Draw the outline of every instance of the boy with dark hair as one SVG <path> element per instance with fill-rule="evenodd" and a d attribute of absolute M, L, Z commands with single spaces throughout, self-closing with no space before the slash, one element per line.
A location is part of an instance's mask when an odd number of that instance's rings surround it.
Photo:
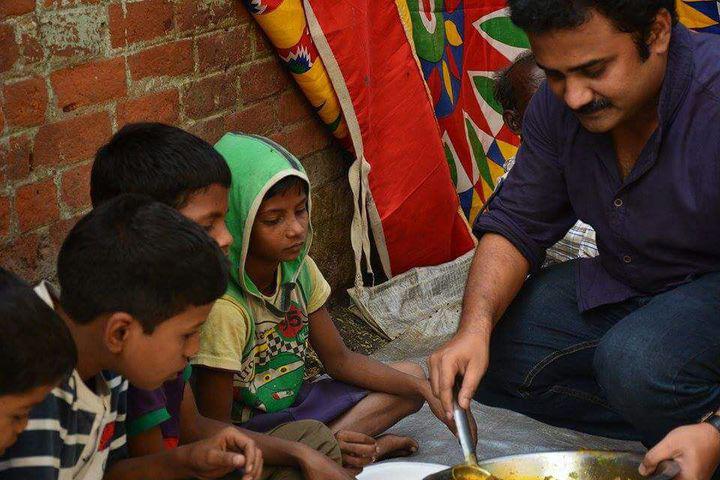
<path fill-rule="evenodd" d="M 210 144 L 190 133 L 176 127 L 157 123 L 137 123 L 127 125 L 115 134 L 108 143 L 98 150 L 92 167 L 90 191 L 93 207 L 124 193 L 136 193 L 148 195 L 154 199 L 176 209 L 185 216 L 199 224 L 225 251 L 232 239 L 225 226 L 224 220 L 227 207 L 227 196 L 231 181 L 230 172 L 222 157 Z"/>
<path fill-rule="evenodd" d="M 230 170 L 221 155 L 208 143 L 178 128 L 155 123 L 127 125 L 99 150 L 92 168 L 91 185 L 94 206 L 106 201 L 115 195 L 130 191 L 145 194 L 165 203 L 200 225 L 225 249 L 233 241 L 225 226 Z M 147 390 L 131 384 L 128 391 L 128 418 L 127 428 L 129 449 L 132 456 L 148 455 L 211 436 L 230 425 L 199 415 L 189 380 L 191 369 L 189 364 L 184 371 L 155 390 Z M 266 466 L 262 478 L 299 478 L 300 469 L 307 479 L 345 479 L 348 475 L 339 467 L 340 453 L 332 433 L 321 423 L 307 420 L 282 425 L 265 435 L 246 431 L 262 452 Z"/>
<path fill-rule="evenodd" d="M 35 293 L 31 287 L 7 270 L 0 268 L 0 329 L 3 333 L 2 347 L 0 351 L 0 456 L 8 449 L 26 427 L 31 409 L 42 401 L 53 389 L 70 375 L 77 361 L 77 354 L 74 342 L 66 326 L 50 307 Z"/>
<path fill-rule="evenodd" d="M 65 239 L 58 257 L 58 276 L 62 292 L 60 296 L 46 283 L 39 287 L 39 294 L 49 298 L 69 329 L 78 350 L 78 364 L 71 376 L 30 413 L 33 429 L 27 429 L 0 461 L 2 479 L 122 479 L 147 478 L 162 479 L 195 477 L 216 478 L 243 467 L 245 480 L 259 478 L 261 467 L 253 441 L 236 429 L 227 428 L 209 439 L 180 447 L 172 452 L 126 460 L 125 413 L 126 378 L 144 388 L 156 388 L 185 368 L 188 359 L 197 352 L 199 330 L 216 299 L 224 292 L 227 282 L 227 261 L 215 242 L 196 225 L 171 208 L 140 195 L 123 195 L 100 206 L 78 222 Z"/>
<path fill-rule="evenodd" d="M 310 222 L 310 184 L 300 162 L 282 147 L 268 139 L 252 135 L 226 134 L 216 146 L 229 164 L 233 179 L 226 223 L 235 240 L 229 250 L 231 280 L 227 292 L 215 305 L 202 331 L 200 353 L 192 360 L 198 371 L 198 406 L 205 415 L 227 422 L 231 421 L 250 429 L 263 431 L 292 419 L 315 419 L 327 424 L 339 440 L 345 466 L 355 473 L 374 460 L 390 456 L 412 454 L 418 447 L 411 438 L 380 434 L 398 421 L 421 408 L 424 398 L 434 399 L 421 367 L 410 362 L 389 366 L 349 350 L 343 342 L 325 306 L 331 288 L 308 253 L 313 234 Z M 304 383 L 306 352 L 309 345 L 313 347 L 331 377 L 311 383 Z"/>

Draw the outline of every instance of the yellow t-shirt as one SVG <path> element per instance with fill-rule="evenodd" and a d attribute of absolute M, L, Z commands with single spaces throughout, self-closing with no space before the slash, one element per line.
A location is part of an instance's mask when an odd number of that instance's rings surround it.
<path fill-rule="evenodd" d="M 260 299 L 251 295 L 245 296 L 250 312 L 240 302 L 226 294 L 217 301 L 201 330 L 199 354 L 191 361 L 197 365 L 234 371 L 234 396 L 233 421 L 246 422 L 252 414 L 252 409 L 267 411 L 280 411 L 293 403 L 302 382 L 309 329 L 308 315 L 320 309 L 328 299 L 331 289 L 313 260 L 308 255 L 305 262 L 310 285 L 303 285 L 307 294 L 307 305 L 299 287 L 295 288 L 290 297 L 290 308 L 288 312 L 278 312 L 281 292 L 279 272 L 274 296 Z M 267 304 L 277 307 L 275 312 Z"/>

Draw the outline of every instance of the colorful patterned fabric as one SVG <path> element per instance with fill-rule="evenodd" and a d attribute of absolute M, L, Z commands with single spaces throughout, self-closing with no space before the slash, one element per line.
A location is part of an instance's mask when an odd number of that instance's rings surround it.
<path fill-rule="evenodd" d="M 503 124 L 500 104 L 494 100 L 492 89 L 494 73 L 506 66 L 529 45 L 526 36 L 512 24 L 509 18 L 505 0 L 395 0 L 397 11 L 385 8 L 382 13 L 389 16 L 399 15 L 406 32 L 406 39 L 392 38 L 398 42 L 409 41 L 422 71 L 440 129 L 439 133 L 453 184 L 465 218 L 471 224 L 496 185 L 496 179 L 503 174 L 502 165 L 515 155 L 519 141 Z M 301 74 L 293 73 L 314 106 L 324 106 L 328 101 L 323 119 L 332 129 L 336 124 L 335 135 L 349 145 L 347 126 L 339 113 L 337 95 L 332 90 L 326 69 L 317 56 L 317 50 L 307 32 L 307 24 L 300 0 L 245 0 L 250 10 L 278 49 L 279 53 L 294 73 L 301 59 L 311 66 L 313 82 L 305 81 Z M 681 23 L 698 31 L 720 33 L 720 0 L 676 0 Z M 383 229 L 373 228 L 375 238 L 384 236 Z M 373 197 L 379 210 L 384 206 Z M 382 38 L 379 42 L 387 43 L 391 38 Z M 356 54 L 360 45 L 353 43 Z M 394 92 L 399 99 L 403 93 Z M 376 48 L 371 43 L 366 49 Z"/>
<path fill-rule="evenodd" d="M 720 34 L 720 1 L 712 0 L 677 0 L 676 4 L 680 20 L 687 27 L 697 31 Z"/>
<path fill-rule="evenodd" d="M 356 155 L 358 159 L 351 171 L 360 173 L 358 182 L 351 180 L 351 186 L 367 183 L 373 202 L 368 216 L 383 238 L 375 238 L 381 260 L 386 255 L 385 270 L 390 275 L 396 275 L 415 267 L 441 264 L 453 260 L 473 248 L 474 240 L 459 207 L 459 202 L 452 184 L 431 102 L 417 60 L 407 40 L 406 31 L 398 15 L 391 15 L 367 2 L 326 0 L 306 0 L 306 13 L 311 34 L 329 71 L 333 85 L 339 88 L 339 95 Z"/>
<path fill-rule="evenodd" d="M 409 30 L 431 95 L 440 129 L 445 155 L 450 169 L 453 182 L 466 218 L 471 224 L 495 187 L 496 179 L 503 174 L 503 164 L 517 152 L 518 139 L 503 123 L 501 106 L 493 98 L 493 76 L 495 71 L 505 67 L 519 54 L 529 47 L 525 34 L 511 23 L 503 0 L 397 0 L 402 19 L 410 20 Z"/>
<path fill-rule="evenodd" d="M 244 0 L 246 7 L 268 36 L 270 40 L 276 48 L 278 54 L 322 120 L 338 140 L 346 147 L 350 148 L 347 128 L 340 110 L 338 100 L 321 59 L 309 34 L 301 0 Z"/>

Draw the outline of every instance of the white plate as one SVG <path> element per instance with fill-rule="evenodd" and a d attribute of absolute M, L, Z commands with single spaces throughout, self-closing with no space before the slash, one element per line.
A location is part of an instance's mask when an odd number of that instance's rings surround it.
<path fill-rule="evenodd" d="M 376 464 L 365 468 L 361 474 L 357 476 L 357 480 L 421 480 L 426 476 L 448 468 L 447 466 L 429 463 L 411 462 L 390 462 L 386 463 Z"/>

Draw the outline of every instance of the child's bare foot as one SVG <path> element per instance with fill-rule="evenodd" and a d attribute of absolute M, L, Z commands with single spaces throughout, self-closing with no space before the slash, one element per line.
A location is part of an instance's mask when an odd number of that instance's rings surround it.
<path fill-rule="evenodd" d="M 376 439 L 378 450 L 377 461 L 389 458 L 402 457 L 411 455 L 417 451 L 418 445 L 416 441 L 409 437 L 401 436 L 390 434 L 385 434 L 375 438 Z"/>

